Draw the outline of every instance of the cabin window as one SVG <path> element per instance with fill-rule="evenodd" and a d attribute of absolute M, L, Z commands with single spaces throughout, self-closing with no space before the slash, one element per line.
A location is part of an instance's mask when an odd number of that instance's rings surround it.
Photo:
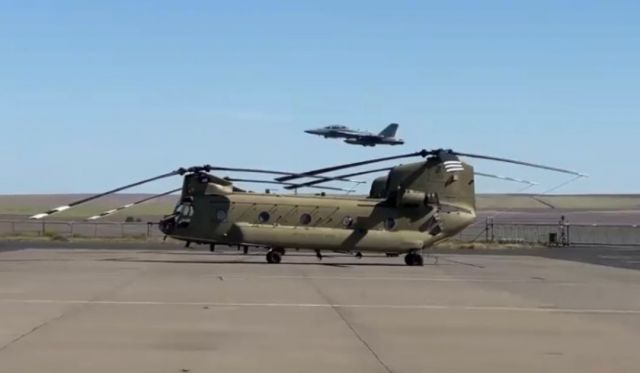
<path fill-rule="evenodd" d="M 221 222 L 226 220 L 227 216 L 227 212 L 224 210 L 218 210 L 216 213 L 216 219 Z"/>
<path fill-rule="evenodd" d="M 343 218 L 342 222 L 343 226 L 347 228 L 351 228 L 353 226 L 353 222 L 354 222 L 353 218 L 349 216 L 347 216 Z"/>
<path fill-rule="evenodd" d="M 268 212 L 264 211 L 258 215 L 258 221 L 261 223 L 265 223 L 269 222 L 270 218 L 270 214 Z"/>
<path fill-rule="evenodd" d="M 300 220 L 300 224 L 303 225 L 308 225 L 311 223 L 312 219 L 311 215 L 307 213 L 305 213 L 301 215 Z"/>
<path fill-rule="evenodd" d="M 390 218 L 385 219 L 384 224 L 385 229 L 388 230 L 393 230 L 396 226 L 396 222 L 394 218 L 388 217 Z"/>

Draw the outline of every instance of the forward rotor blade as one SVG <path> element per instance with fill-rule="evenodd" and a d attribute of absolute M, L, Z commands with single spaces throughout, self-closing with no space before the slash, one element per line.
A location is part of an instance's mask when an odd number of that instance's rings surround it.
<path fill-rule="evenodd" d="M 450 150 L 446 152 L 459 156 L 472 158 L 481 159 L 514 164 L 530 167 L 542 169 L 562 173 L 569 174 L 581 177 L 588 177 L 588 175 L 580 173 L 575 171 L 564 169 L 538 164 L 505 158 L 474 154 L 457 152 Z"/>
<path fill-rule="evenodd" d="M 359 176 L 364 175 L 381 172 L 387 172 L 391 170 L 391 167 L 385 167 L 387 168 L 382 168 L 371 170 L 364 171 L 342 175 L 334 177 L 323 177 L 316 180 L 298 184 L 292 184 L 289 186 L 285 187 L 285 189 L 293 189 L 297 188 L 310 187 L 315 185 L 340 179 L 341 178 Z"/>
<path fill-rule="evenodd" d="M 275 175 L 290 176 L 297 175 L 297 173 L 292 172 L 269 170 L 258 169 L 246 168 L 222 167 L 212 166 L 208 166 L 208 170 L 215 171 L 240 172 L 262 174 Z M 359 182 L 354 180 L 348 179 L 338 179 L 339 181 L 352 182 Z M 319 176 L 315 176 L 315 178 L 320 178 Z"/>
<path fill-rule="evenodd" d="M 294 188 L 289 188 L 289 186 L 295 186 L 295 184 L 293 183 L 282 182 L 271 180 L 247 179 L 236 178 L 232 178 L 226 177 L 225 179 L 232 182 L 243 182 L 252 183 L 265 184 L 282 185 L 286 185 L 285 189 L 296 189 Z M 315 186 L 317 187 L 310 186 L 310 188 L 320 189 L 325 190 L 337 191 L 346 192 L 351 190 L 336 187 L 322 186 Z"/>
<path fill-rule="evenodd" d="M 41 219 L 60 212 L 64 211 L 81 204 L 92 201 L 99 198 L 125 190 L 131 188 L 155 181 L 166 178 L 178 175 L 182 175 L 188 171 L 182 168 L 177 170 L 147 179 L 123 186 L 112 190 L 89 197 L 61 206 L 55 208 L 32 216 L 28 219 Z"/>
<path fill-rule="evenodd" d="M 534 186 L 539 184 L 538 183 L 526 180 L 520 179 L 499 175 L 490 174 L 479 172 L 475 172 L 475 175 L 485 177 L 491 178 L 508 181 L 524 184 L 526 184 L 530 186 Z"/>
<path fill-rule="evenodd" d="M 178 188 L 161 194 L 156 195 L 131 203 L 122 206 L 115 209 L 109 210 L 88 218 L 86 219 L 91 221 L 100 219 L 117 213 L 128 208 L 147 202 L 151 200 L 155 199 L 172 194 L 178 192 L 182 190 L 182 188 Z"/>
<path fill-rule="evenodd" d="M 277 178 L 278 181 L 286 181 L 308 177 L 313 177 L 317 175 L 334 171 L 366 165 L 376 163 L 387 161 L 420 156 L 424 158 L 429 155 L 435 153 L 432 151 L 422 150 L 422 151 L 387 157 L 379 158 L 358 162 L 334 166 L 314 170 L 296 174 Z"/>

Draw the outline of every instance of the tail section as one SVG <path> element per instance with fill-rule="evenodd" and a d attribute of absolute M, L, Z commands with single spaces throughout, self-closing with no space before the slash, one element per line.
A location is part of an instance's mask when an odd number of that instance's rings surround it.
<path fill-rule="evenodd" d="M 393 123 L 389 125 L 382 131 L 381 131 L 379 135 L 383 137 L 394 138 L 396 135 L 399 125 L 395 123 Z"/>

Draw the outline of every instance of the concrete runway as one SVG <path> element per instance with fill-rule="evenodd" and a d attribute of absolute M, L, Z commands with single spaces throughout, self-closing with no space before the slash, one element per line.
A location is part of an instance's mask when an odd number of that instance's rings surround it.
<path fill-rule="evenodd" d="M 404 267 L 401 258 L 370 257 L 360 260 L 338 254 L 319 263 L 312 254 L 290 252 L 281 265 L 267 265 L 262 254 L 243 256 L 234 251 L 214 255 L 198 250 L 185 251 L 176 247 L 131 247 L 125 251 L 95 244 L 86 249 L 79 247 L 30 248 L 38 245 L 2 243 L 0 251 L 0 372 L 399 372 L 638 372 L 640 365 L 640 271 L 609 266 L 532 255 L 460 254 L 441 254 L 437 265 L 431 258 L 423 268 Z"/>

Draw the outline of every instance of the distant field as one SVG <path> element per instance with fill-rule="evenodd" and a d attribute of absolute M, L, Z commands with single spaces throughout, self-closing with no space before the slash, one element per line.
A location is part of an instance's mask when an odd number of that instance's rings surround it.
<path fill-rule="evenodd" d="M 0 195 L 0 216 L 13 217 L 28 216 L 87 197 L 89 195 Z M 125 204 L 140 200 L 150 196 L 143 194 L 114 194 L 55 215 L 55 219 L 83 219 L 101 212 L 121 206 Z M 178 196 L 167 196 L 130 208 L 107 219 L 113 221 L 122 221 L 128 216 L 144 219 L 149 218 L 157 219 L 157 217 L 170 213 L 175 206 Z"/>
<path fill-rule="evenodd" d="M 640 195 L 533 195 L 486 194 L 478 196 L 477 207 L 482 210 L 513 210 L 546 209 L 583 210 L 640 210 Z"/>
<path fill-rule="evenodd" d="M 552 195 L 546 196 L 498 194 L 483 194 L 478 196 L 477 204 L 480 211 L 485 215 L 495 211 L 503 211 L 510 213 L 520 212 L 533 214 L 542 213 L 556 215 L 564 211 L 573 211 L 577 213 L 586 211 L 613 212 L 620 212 L 629 215 L 640 210 L 640 195 Z M 60 206 L 87 196 L 88 195 L 0 195 L 0 217 L 7 218 L 20 218 L 44 211 L 50 208 Z M 142 194 L 115 194 L 56 215 L 55 219 L 84 219 L 90 216 L 149 196 Z M 170 213 L 177 200 L 177 196 L 167 196 L 126 210 L 107 219 L 113 221 L 122 221 L 128 216 L 143 219 L 155 219 L 165 214 Z"/>

